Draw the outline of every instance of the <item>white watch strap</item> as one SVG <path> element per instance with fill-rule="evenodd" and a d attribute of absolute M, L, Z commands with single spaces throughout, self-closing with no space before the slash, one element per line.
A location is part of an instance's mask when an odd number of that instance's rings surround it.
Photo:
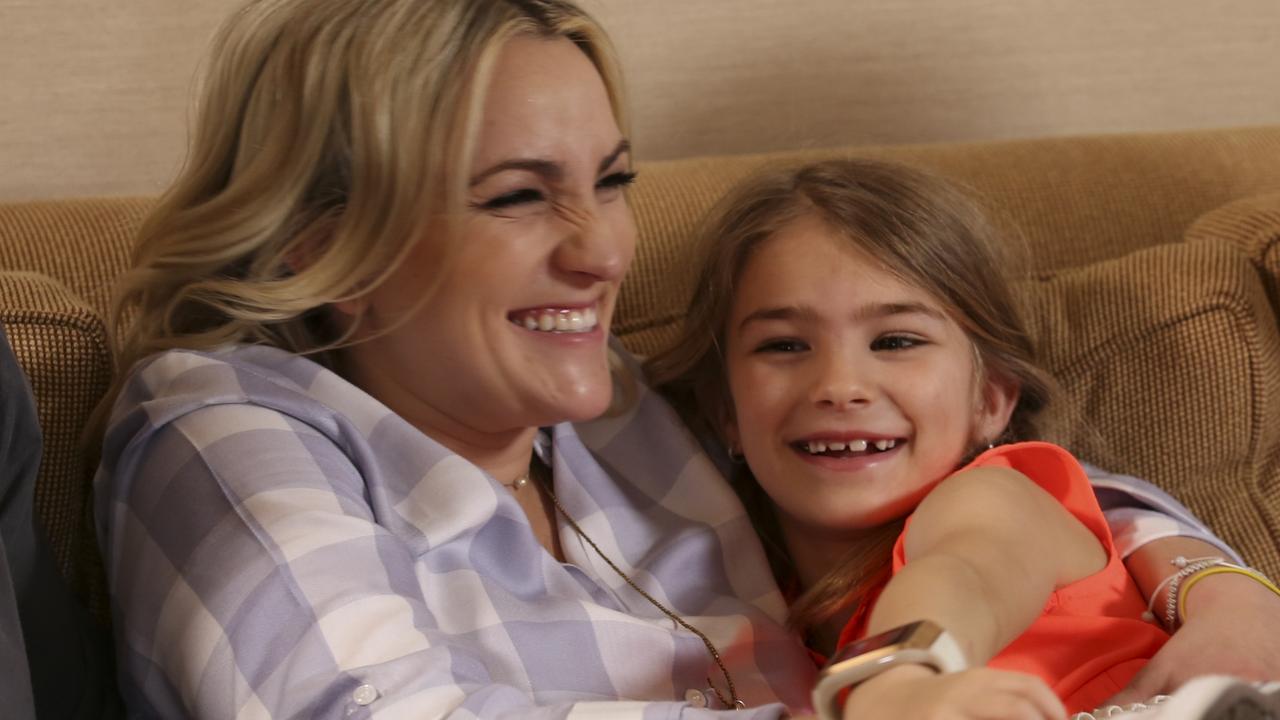
<path fill-rule="evenodd" d="M 906 664 L 921 664 L 939 673 L 953 673 L 967 669 L 967 662 L 960 646 L 953 636 L 943 630 L 928 648 L 896 648 L 890 652 L 870 653 L 864 662 L 848 663 L 821 674 L 812 692 L 813 707 L 820 720 L 840 720 L 840 705 L 838 701 L 841 692 L 894 666 Z"/>

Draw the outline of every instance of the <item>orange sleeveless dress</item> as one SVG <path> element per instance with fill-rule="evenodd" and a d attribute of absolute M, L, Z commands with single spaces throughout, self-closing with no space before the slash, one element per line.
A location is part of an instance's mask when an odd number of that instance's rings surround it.
<path fill-rule="evenodd" d="M 988 667 L 1037 675 L 1052 688 L 1070 713 L 1093 710 L 1123 688 L 1169 637 L 1159 626 L 1141 619 L 1147 606 L 1117 552 L 1110 532 L 1084 470 L 1070 453 L 1057 445 L 1041 442 L 1027 442 L 1001 446 L 984 452 L 965 467 L 1008 467 L 1023 473 L 1058 500 L 1099 539 L 1109 559 L 1103 570 L 1056 590 L 1032 625 L 987 663 Z M 857 611 L 841 633 L 839 647 L 864 636 L 868 612 Z M 894 547 L 892 569 L 895 574 L 905 565 L 904 531 Z"/>

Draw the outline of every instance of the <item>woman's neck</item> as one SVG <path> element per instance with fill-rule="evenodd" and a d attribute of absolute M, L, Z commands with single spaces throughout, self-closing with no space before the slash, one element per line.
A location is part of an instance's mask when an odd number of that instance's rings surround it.
<path fill-rule="evenodd" d="M 353 350 L 348 348 L 342 357 L 344 377 L 381 402 L 424 434 L 491 475 L 501 483 L 508 484 L 528 474 L 538 427 L 521 427 L 492 430 L 482 429 L 449 414 L 416 397 L 412 389 L 395 383 L 396 374 L 353 361 Z"/>

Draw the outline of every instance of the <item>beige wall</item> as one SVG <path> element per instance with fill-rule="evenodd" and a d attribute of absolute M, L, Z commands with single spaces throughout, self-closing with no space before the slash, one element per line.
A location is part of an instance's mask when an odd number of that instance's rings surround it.
<path fill-rule="evenodd" d="M 843 144 L 937 141 L 1280 123 L 1280 58 L 1273 41 L 1280 33 L 1280 2 L 1273 0 L 901 0 L 585 0 L 614 35 L 629 73 L 637 148 L 644 159 Z M 155 193 L 182 162 L 190 82 L 215 23 L 239 0 L 0 0 L 0 200 L 73 195 Z"/>

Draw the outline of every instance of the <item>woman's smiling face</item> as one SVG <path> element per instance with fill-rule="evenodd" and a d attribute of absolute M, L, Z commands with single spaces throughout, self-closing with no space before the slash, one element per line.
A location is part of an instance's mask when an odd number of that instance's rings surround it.
<path fill-rule="evenodd" d="M 348 350 L 353 376 L 362 387 L 434 437 L 462 452 L 462 446 L 493 444 L 483 440 L 562 421 L 593 418 L 607 408 L 613 394 L 606 342 L 619 287 L 633 256 L 636 231 L 623 189 L 631 180 L 629 147 L 616 122 L 604 82 L 586 55 L 568 40 L 518 37 L 506 43 L 495 64 L 479 126 L 460 241 L 445 276 L 427 301 L 419 307 L 422 289 L 438 278 L 430 237 L 418 245 L 389 280 L 366 295 L 360 304 L 372 328 L 391 326 L 410 311 L 412 316 L 392 331 Z"/>
<path fill-rule="evenodd" d="M 933 485 L 950 473 L 974 446 L 998 436 L 1008 419 L 1009 401 L 994 384 L 980 380 L 973 344 L 943 306 L 927 292 L 908 284 L 817 219 L 805 215 L 756 248 L 740 274 L 727 330 L 727 373 L 734 414 L 727 435 L 739 443 L 755 478 L 778 506 L 782 526 L 835 541 L 908 514 Z"/>

